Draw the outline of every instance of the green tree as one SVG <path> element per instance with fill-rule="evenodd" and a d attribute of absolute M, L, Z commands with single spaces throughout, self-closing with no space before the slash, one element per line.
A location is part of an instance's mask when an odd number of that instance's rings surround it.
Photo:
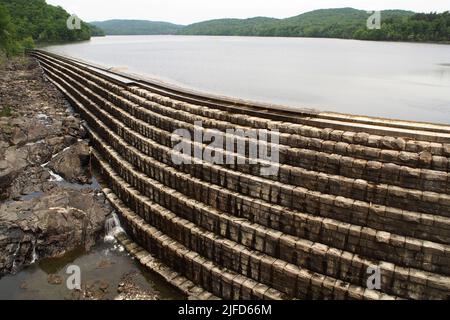
<path fill-rule="evenodd" d="M 70 16 L 64 9 L 58 6 L 48 5 L 45 0 L 0 0 L 0 45 L 8 55 L 13 55 L 34 47 L 34 42 L 52 42 L 71 41 L 88 40 L 91 36 L 91 27 L 82 21 L 80 30 L 69 30 L 66 24 L 67 20 Z M 96 28 L 95 32 L 100 35 L 101 31 Z"/>

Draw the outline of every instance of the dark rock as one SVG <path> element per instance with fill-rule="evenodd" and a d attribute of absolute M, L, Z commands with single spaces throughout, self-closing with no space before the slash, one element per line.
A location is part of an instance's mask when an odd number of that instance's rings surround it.
<path fill-rule="evenodd" d="M 96 280 L 98 281 L 91 281 L 82 286 L 82 295 L 84 300 L 104 300 L 107 292 L 108 292 L 109 285 L 110 284 L 105 281 L 101 280 Z"/>
<path fill-rule="evenodd" d="M 99 289 L 104 292 L 106 293 L 109 287 L 109 283 L 108 283 L 105 281 L 100 281 L 99 284 Z"/>
<path fill-rule="evenodd" d="M 15 147 L 11 147 L 6 150 L 4 154 L 4 158 L 2 161 L 2 165 L 3 169 L 0 169 L 0 199 L 7 198 L 9 194 L 9 188 L 17 176 L 26 169 L 29 164 L 28 159 L 28 149 L 25 147 L 18 149 Z"/>
<path fill-rule="evenodd" d="M 8 168 L 8 163 L 4 160 L 0 160 L 0 170 L 4 170 Z"/>
<path fill-rule="evenodd" d="M 46 163 L 50 161 L 52 157 L 53 150 L 50 146 L 45 143 L 36 143 L 29 146 L 28 147 L 28 160 L 31 164 L 40 165 Z"/>
<path fill-rule="evenodd" d="M 83 141 L 77 143 L 59 154 L 54 158 L 50 162 L 48 166 L 49 168 L 69 182 L 86 184 L 90 182 L 91 176 L 89 172 L 90 148 L 87 142 Z"/>
<path fill-rule="evenodd" d="M 46 141 L 48 145 L 53 147 L 64 144 L 64 137 L 53 137 L 51 138 L 47 138 Z"/>
<path fill-rule="evenodd" d="M 29 122 L 25 128 L 27 135 L 27 140 L 30 142 L 34 142 L 45 138 L 49 133 L 49 131 L 45 125 L 45 124 L 41 123 L 37 123 L 33 120 Z"/>
<path fill-rule="evenodd" d="M 55 186 L 49 180 L 51 176 L 47 169 L 43 168 L 39 166 L 38 167 L 34 166 L 35 167 L 30 167 L 22 172 L 20 172 L 11 184 L 9 188 L 9 198 L 17 198 L 22 195 L 26 195 L 37 192 L 44 192 L 50 190 Z"/>
<path fill-rule="evenodd" d="M 5 68 L 0 70 L 0 97 L 2 106 L 9 106 L 13 111 L 10 116 L 0 118 L 0 199 L 11 200 L 0 204 L 0 274 L 17 271 L 20 267 L 36 260 L 36 255 L 41 258 L 59 256 L 80 246 L 84 246 L 88 249 L 103 232 L 105 218 L 112 210 L 93 190 L 78 190 L 59 187 L 57 183 L 51 180 L 50 171 L 43 165 L 51 161 L 51 168 L 69 181 L 85 183 L 90 182 L 86 166 L 89 162 L 89 148 L 86 142 L 77 143 L 78 139 L 86 136 L 86 131 L 82 128 L 80 118 L 71 114 L 68 110 L 68 103 L 57 89 L 42 77 L 42 72 L 36 62 L 30 59 L 15 60 L 11 59 Z M 52 161 L 52 155 L 59 153 Z M 67 147 L 73 146 L 69 150 L 63 151 Z"/>
<path fill-rule="evenodd" d="M 63 137 L 64 141 L 64 144 L 65 146 L 69 146 L 75 144 L 77 142 L 77 138 L 73 136 L 67 135 Z"/>
<path fill-rule="evenodd" d="M 14 271 L 19 267 L 30 263 L 33 259 L 33 251 L 41 258 L 46 257 L 56 257 L 82 246 L 89 250 L 95 243 L 96 239 L 102 235 L 106 216 L 110 214 L 111 208 L 106 204 L 99 201 L 94 190 L 53 189 L 49 194 L 31 200 L 0 204 L 0 274 Z"/>
<path fill-rule="evenodd" d="M 28 139 L 26 134 L 18 127 L 15 127 L 12 132 L 10 140 L 11 144 L 16 145 L 24 144 Z"/>
<path fill-rule="evenodd" d="M 70 115 L 64 119 L 62 124 L 65 129 L 66 134 L 67 134 L 74 137 L 79 137 L 79 132 L 81 128 L 81 120 L 72 115 Z"/>

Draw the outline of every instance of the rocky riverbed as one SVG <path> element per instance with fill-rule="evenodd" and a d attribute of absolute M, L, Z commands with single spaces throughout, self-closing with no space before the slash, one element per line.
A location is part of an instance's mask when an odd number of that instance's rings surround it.
<path fill-rule="evenodd" d="M 90 148 L 81 119 L 75 114 L 66 100 L 45 78 L 37 62 L 32 59 L 20 58 L 9 62 L 0 68 L 0 265 L 0 276 L 17 273 L 25 267 L 44 259 L 63 257 L 79 247 L 87 252 L 98 244 L 99 239 L 103 239 L 105 223 L 112 213 L 112 209 L 101 192 L 90 163 Z M 147 298 L 156 299 L 157 295 L 139 291 L 132 282 L 129 273 L 124 270 L 123 281 L 117 293 L 119 299 Z M 93 287 L 85 284 L 84 291 L 76 293 L 72 298 L 76 299 L 83 298 L 101 299 L 108 295 L 100 293 L 111 289 L 109 284 L 97 283 L 100 287 L 94 290 L 95 282 Z M 59 282 L 58 276 L 49 275 L 49 282 Z"/>

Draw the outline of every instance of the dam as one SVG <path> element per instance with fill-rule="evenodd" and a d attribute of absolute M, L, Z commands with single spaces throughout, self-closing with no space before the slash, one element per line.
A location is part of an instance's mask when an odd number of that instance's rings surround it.
<path fill-rule="evenodd" d="M 450 299 L 450 126 L 288 108 L 217 97 L 168 86 L 135 76 L 112 71 L 66 57 L 39 50 L 29 53 L 37 59 L 45 75 L 64 95 L 85 122 L 92 145 L 92 161 L 108 185 L 103 191 L 117 212 L 126 233 L 116 236 L 133 257 L 194 299 Z M 249 147 L 241 155 L 218 148 L 214 153 L 233 159 L 233 163 L 219 164 L 202 161 L 175 163 L 171 157 L 174 147 L 173 132 L 180 129 L 194 134 L 198 129 L 205 134 L 217 129 L 236 143 L 243 140 L 247 146 L 254 142 L 252 137 L 233 136 L 228 130 L 271 130 L 278 133 L 276 146 L 279 154 L 275 174 L 265 176 L 266 159 L 252 162 Z M 188 148 L 206 151 L 209 144 L 183 139 Z"/>

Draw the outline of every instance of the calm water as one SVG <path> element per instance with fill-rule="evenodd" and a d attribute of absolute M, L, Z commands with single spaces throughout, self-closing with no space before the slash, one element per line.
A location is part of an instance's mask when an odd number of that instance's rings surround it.
<path fill-rule="evenodd" d="M 25 268 L 16 274 L 0 277 L 0 300 L 52 300 L 73 299 L 72 293 L 65 285 L 68 276 L 66 272 L 68 265 L 78 265 L 82 272 L 82 287 L 87 284 L 94 285 L 98 282 L 107 283 L 108 287 L 105 294 L 104 299 L 113 299 L 118 295 L 117 288 L 123 276 L 129 273 L 135 273 L 134 280 L 137 286 L 156 295 L 161 299 L 184 299 L 185 297 L 158 276 L 146 270 L 142 267 L 117 245 L 112 243 L 100 243 L 89 252 L 79 249 L 73 251 L 60 258 L 42 260 L 37 263 Z M 51 274 L 57 274 L 63 279 L 63 283 L 58 285 L 50 284 L 47 277 Z"/>
<path fill-rule="evenodd" d="M 226 37 L 157 36 L 117 36 L 113 37 L 95 38 L 88 42 L 48 47 L 51 51 L 68 55 L 109 67 L 117 67 L 124 71 L 141 74 L 183 86 L 207 92 L 265 102 L 339 112 L 413 120 L 437 122 L 450 124 L 450 45 L 375 42 L 329 39 Z"/>

